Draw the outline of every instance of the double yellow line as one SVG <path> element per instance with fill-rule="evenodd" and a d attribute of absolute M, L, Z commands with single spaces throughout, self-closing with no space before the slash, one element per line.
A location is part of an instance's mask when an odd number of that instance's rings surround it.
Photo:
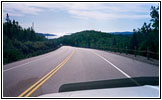
<path fill-rule="evenodd" d="M 74 49 L 71 54 L 65 59 L 63 60 L 65 61 L 63 61 L 56 67 L 48 73 L 34 84 L 31 86 L 17 97 L 28 97 L 34 92 L 44 83 L 52 76 L 67 62 L 71 57 L 74 53 Z"/>

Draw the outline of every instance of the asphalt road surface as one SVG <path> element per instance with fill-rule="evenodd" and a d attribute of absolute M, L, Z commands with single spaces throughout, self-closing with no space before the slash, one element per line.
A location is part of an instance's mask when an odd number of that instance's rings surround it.
<path fill-rule="evenodd" d="M 31 96 L 38 96 L 44 94 L 53 93 L 57 93 L 59 89 L 60 86 L 67 83 L 84 82 L 101 80 L 105 80 L 136 77 L 149 76 L 159 76 L 159 67 L 157 66 L 145 63 L 128 58 L 118 55 L 113 54 L 103 51 L 91 49 L 79 48 L 67 46 L 64 46 L 52 52 L 42 55 L 23 60 L 8 64 L 3 66 L 3 95 L 4 97 Z"/>

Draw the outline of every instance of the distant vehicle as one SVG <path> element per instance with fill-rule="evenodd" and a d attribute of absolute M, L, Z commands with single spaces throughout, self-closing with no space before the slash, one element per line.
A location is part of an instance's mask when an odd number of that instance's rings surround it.
<path fill-rule="evenodd" d="M 159 97 L 159 78 L 157 77 L 138 77 L 134 78 L 129 78 L 119 79 L 105 80 L 88 82 L 72 83 L 62 85 L 59 89 L 59 93 L 54 93 L 41 95 L 40 97 L 110 97 L 114 98 L 125 97 L 137 98 L 142 97 Z"/>

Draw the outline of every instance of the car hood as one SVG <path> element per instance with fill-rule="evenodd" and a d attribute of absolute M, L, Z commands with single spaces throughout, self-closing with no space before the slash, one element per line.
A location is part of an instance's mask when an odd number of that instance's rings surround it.
<path fill-rule="evenodd" d="M 139 86 L 127 87 L 113 88 L 101 89 L 85 90 L 74 91 L 66 92 L 54 93 L 42 95 L 39 97 L 116 97 L 114 98 L 119 97 L 159 97 L 159 86 L 145 85 L 143 86 Z"/>

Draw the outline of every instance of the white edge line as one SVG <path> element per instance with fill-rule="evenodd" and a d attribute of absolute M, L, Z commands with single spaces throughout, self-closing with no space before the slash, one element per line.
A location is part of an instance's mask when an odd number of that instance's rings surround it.
<path fill-rule="evenodd" d="M 3 72 L 10 71 L 8 70 L 14 69 L 27 64 L 40 60 L 45 58 L 49 56 L 45 56 L 45 57 L 34 60 L 23 64 L 18 65 L 14 67 L 3 70 Z"/>
<path fill-rule="evenodd" d="M 35 60 L 22 64 L 18 65 L 14 67 L 3 70 L 3 72 L 10 71 L 8 70 L 14 69 L 27 64 L 37 61 L 43 59 L 47 57 L 49 57 L 49 55 L 46 56 Z"/>
<path fill-rule="evenodd" d="M 130 76 L 120 69 L 112 63 L 105 58 L 98 54 L 94 52 L 91 53 L 93 53 L 107 62 L 119 71 L 123 74 L 128 78 L 132 78 Z"/>

